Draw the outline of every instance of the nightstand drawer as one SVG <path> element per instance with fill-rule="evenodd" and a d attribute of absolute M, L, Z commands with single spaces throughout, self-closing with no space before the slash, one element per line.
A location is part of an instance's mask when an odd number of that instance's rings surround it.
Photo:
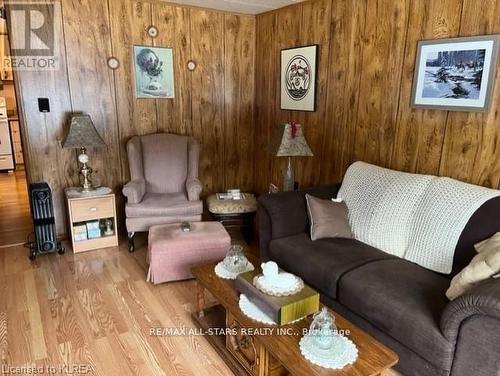
<path fill-rule="evenodd" d="M 90 220 L 106 218 L 110 218 L 114 217 L 114 201 L 112 196 L 107 197 L 76 200 L 70 200 L 72 218 L 73 222 L 80 222 Z"/>

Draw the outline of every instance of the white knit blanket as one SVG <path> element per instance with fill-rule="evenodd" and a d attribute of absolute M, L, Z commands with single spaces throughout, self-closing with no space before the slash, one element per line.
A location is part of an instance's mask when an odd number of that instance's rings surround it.
<path fill-rule="evenodd" d="M 350 166 L 345 176 L 338 196 L 344 200 L 349 210 L 349 221 L 355 238 L 386 252 L 416 263 L 421 266 L 437 272 L 451 273 L 455 249 L 461 234 L 470 218 L 479 207 L 490 199 L 500 195 L 500 191 L 464 183 L 450 178 L 405 173 L 387 169 L 361 162 L 356 162 Z"/>

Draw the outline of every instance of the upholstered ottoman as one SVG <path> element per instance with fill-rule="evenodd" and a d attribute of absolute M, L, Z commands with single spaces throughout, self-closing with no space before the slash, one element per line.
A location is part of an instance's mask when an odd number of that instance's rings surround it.
<path fill-rule="evenodd" d="M 219 200 L 215 194 L 208 197 L 207 202 L 208 211 L 213 219 L 222 223 L 227 230 L 231 231 L 231 234 L 235 234 L 230 230 L 235 229 L 240 229 L 246 242 L 251 242 L 253 237 L 254 219 L 257 208 L 257 201 L 254 195 L 250 193 L 244 193 L 242 199 L 238 200 Z"/>
<path fill-rule="evenodd" d="M 229 235 L 220 222 L 193 222 L 191 225 L 191 232 L 185 232 L 181 231 L 180 224 L 173 224 L 157 225 L 150 227 L 149 235 L 147 260 L 149 264 L 147 280 L 155 284 L 171 281 L 193 278 L 191 272 L 191 268 L 203 262 L 223 259 L 231 245 L 231 240 Z"/>

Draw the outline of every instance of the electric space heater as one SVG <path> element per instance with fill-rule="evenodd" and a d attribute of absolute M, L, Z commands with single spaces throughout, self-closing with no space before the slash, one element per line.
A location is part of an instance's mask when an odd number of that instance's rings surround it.
<path fill-rule="evenodd" d="M 35 259 L 37 254 L 51 253 L 57 251 L 61 254 L 65 252 L 61 244 L 57 239 L 56 234 L 54 213 L 51 189 L 47 183 L 43 182 L 29 184 L 29 191 L 31 210 L 34 228 L 34 241 L 30 245 L 31 252 L 29 256 L 31 260 Z"/>

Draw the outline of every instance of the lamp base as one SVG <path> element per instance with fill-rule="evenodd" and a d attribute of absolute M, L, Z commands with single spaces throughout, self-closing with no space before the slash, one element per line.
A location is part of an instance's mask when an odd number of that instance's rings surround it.
<path fill-rule="evenodd" d="M 92 186 L 84 186 L 83 183 L 79 190 L 81 192 L 90 192 L 95 190 L 96 189 Z"/>
<path fill-rule="evenodd" d="M 288 157 L 288 161 L 287 168 L 283 173 L 283 179 L 284 177 L 283 184 L 283 191 L 293 191 L 295 185 L 293 167 L 292 169 L 291 157 Z"/>
<path fill-rule="evenodd" d="M 95 189 L 92 184 L 91 177 L 93 171 L 91 167 L 87 165 L 89 158 L 86 152 L 86 148 L 82 147 L 80 151 L 80 155 L 78 157 L 79 162 L 81 163 L 81 167 L 79 173 L 83 178 L 82 186 L 81 191 L 84 192 L 89 192 Z"/>

